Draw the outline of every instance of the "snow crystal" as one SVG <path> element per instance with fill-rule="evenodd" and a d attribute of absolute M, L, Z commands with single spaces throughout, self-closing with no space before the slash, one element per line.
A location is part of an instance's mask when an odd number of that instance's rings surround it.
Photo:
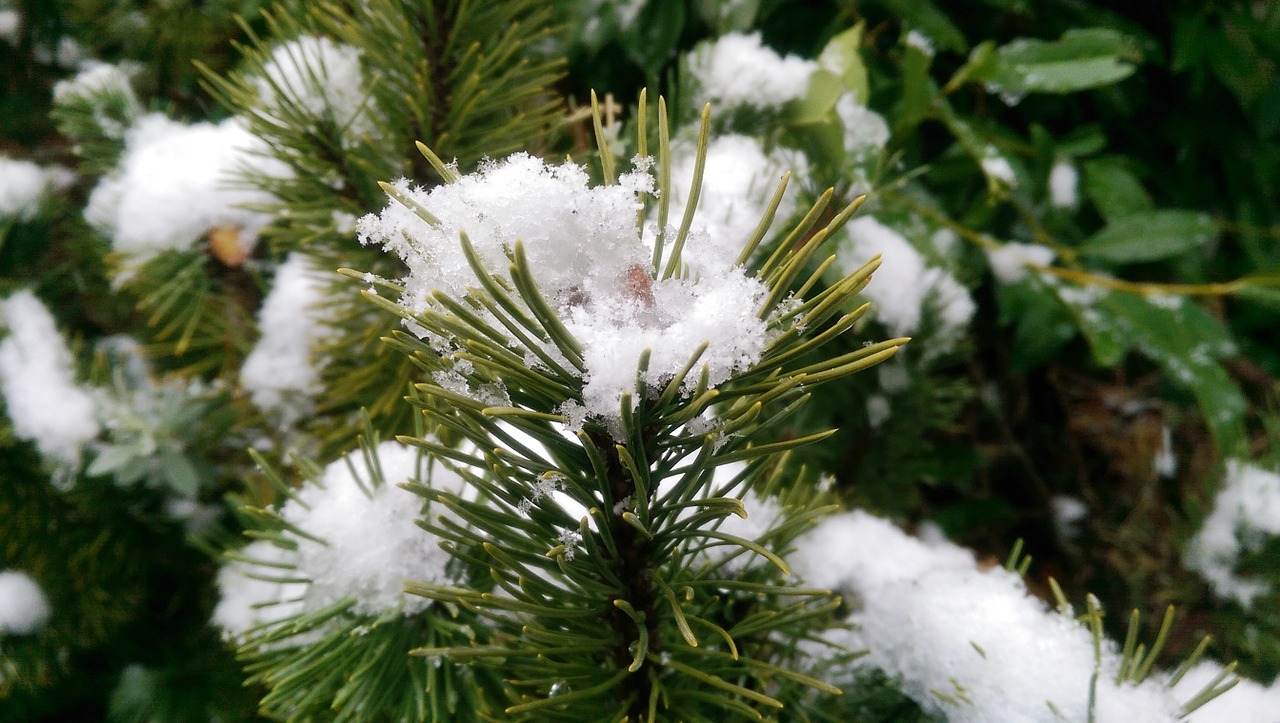
<path fill-rule="evenodd" d="M 843 143 L 845 151 L 854 159 L 858 160 L 878 153 L 883 150 L 890 137 L 890 130 L 883 117 L 857 101 L 853 94 L 847 93 L 836 102 L 835 109 L 844 127 Z"/>
<path fill-rule="evenodd" d="M 985 175 L 1011 188 L 1017 185 L 1016 175 L 1008 159 L 1001 155 L 993 148 L 987 148 L 981 161 L 981 167 Z"/>
<path fill-rule="evenodd" d="M 694 105 L 700 108 L 708 102 L 721 112 L 744 106 L 765 109 L 777 108 L 804 95 L 807 90 L 810 75 L 818 68 L 816 62 L 792 55 L 782 56 L 762 44 L 759 32 L 750 34 L 731 33 L 697 47 L 689 54 L 689 73 L 698 87 Z"/>
<path fill-rule="evenodd" d="M 1078 172 L 1074 165 L 1065 160 L 1058 160 L 1052 167 L 1048 181 L 1051 204 L 1057 208 L 1075 208 L 1078 204 L 1078 196 L 1077 192 L 1078 180 Z"/>
<path fill-rule="evenodd" d="M 1051 248 L 1035 244 L 1005 243 L 994 249 L 988 249 L 986 253 L 992 273 L 998 281 L 1004 284 L 1015 284 L 1027 277 L 1027 264 L 1049 266 L 1057 256 Z"/>
<path fill-rule="evenodd" d="M 11 570 L 0 570 L 0 636 L 13 635 L 25 635 L 37 632 L 46 624 L 51 614 L 51 610 L 47 598 L 38 583 L 25 573 Z"/>
<path fill-rule="evenodd" d="M 343 142 L 351 143 L 373 132 L 375 126 L 370 112 L 367 86 L 360 68 L 361 50 L 352 46 L 337 43 L 325 37 L 303 36 L 276 47 L 263 67 L 264 77 L 256 79 L 255 83 L 266 107 L 277 114 L 284 107 L 296 108 L 315 118 L 330 118 L 344 131 Z"/>
<path fill-rule="evenodd" d="M 1226 465 L 1226 474 L 1214 504 L 1214 509 L 1197 534 L 1190 540 L 1184 553 L 1184 566 L 1202 575 L 1221 597 L 1234 599 L 1248 607 L 1256 597 L 1267 592 L 1269 587 L 1262 582 L 1241 578 L 1233 570 L 1242 553 L 1254 551 L 1263 545 L 1267 537 L 1280 535 L 1280 473 L 1238 460 L 1229 460 Z"/>
<path fill-rule="evenodd" d="M 0 343 L 0 386 L 15 433 L 19 438 L 34 442 L 41 455 L 71 468 L 78 467 L 84 445 L 94 439 L 100 431 L 93 400 L 89 393 L 74 382 L 73 358 L 48 309 L 33 293 L 24 289 L 0 303 L 0 320 L 9 333 Z"/>
<path fill-rule="evenodd" d="M 255 405 L 264 411 L 280 415 L 284 425 L 291 425 L 310 412 L 313 397 L 319 390 L 319 371 L 313 358 L 314 346 L 333 335 L 333 329 L 325 323 L 320 303 L 324 300 L 324 283 L 316 269 L 316 262 L 305 254 L 295 252 L 289 255 L 276 272 L 274 284 L 259 313 L 260 338 L 246 359 L 240 373 L 241 381 Z"/>
<path fill-rule="evenodd" d="M 57 167 L 43 167 L 31 162 L 0 156 L 0 219 L 8 217 L 20 221 L 28 221 L 35 217 L 45 197 L 52 191 L 59 190 L 69 185 L 74 179 L 67 170 Z"/>
<path fill-rule="evenodd" d="M 401 181 L 396 187 L 441 221 L 433 226 L 399 203 L 390 204 L 380 215 L 368 215 L 358 223 L 362 243 L 379 243 L 404 259 L 410 271 L 401 303 L 414 310 L 424 309 L 424 300 L 437 289 L 457 298 L 477 283 L 457 240 L 464 230 L 486 268 L 496 271 L 508 267 L 507 253 L 521 240 L 537 285 L 582 348 L 586 368 L 582 402 L 587 413 L 612 421 L 619 419 L 621 393 L 634 390 L 638 360 L 646 348 L 652 352 L 646 382 L 655 388 L 685 365 L 693 351 L 704 342 L 710 345 L 698 362 L 707 366 L 712 386 L 758 360 L 766 340 L 766 324 L 755 315 L 767 292 L 761 282 L 747 276 L 723 250 L 731 247 L 700 228 L 690 235 L 682 259 L 689 276 L 653 281 L 650 271 L 652 251 L 635 227 L 636 213 L 643 208 L 638 194 L 653 192 L 653 178 L 644 172 L 624 174 L 617 185 L 589 188 L 586 170 L 572 163 L 552 168 L 522 152 L 503 161 L 485 163 L 478 172 L 426 192 Z M 452 351 L 449 340 L 427 339 L 443 351 Z"/>
<path fill-rule="evenodd" d="M 1280 710 L 1280 682 L 1274 682 L 1268 687 L 1247 679 L 1240 679 L 1238 683 L 1228 691 L 1202 706 L 1186 718 L 1187 723 L 1275 723 L 1276 711 Z M 1222 673 L 1224 667 L 1215 661 L 1202 660 L 1189 670 L 1173 689 L 1182 698 L 1189 699 L 1198 693 Z"/>
<path fill-rule="evenodd" d="M 563 529 L 559 532 L 557 539 L 559 543 L 564 546 L 563 554 L 566 561 L 572 561 L 576 554 L 576 552 L 582 541 L 582 534 L 575 530 Z"/>
<path fill-rule="evenodd" d="M 947 270 L 926 266 L 924 258 L 902 235 L 868 215 L 849 222 L 841 233 L 836 262 L 845 273 L 850 273 L 879 253 L 883 256 L 883 262 L 863 294 L 874 303 L 873 314 L 895 335 L 910 335 L 917 331 L 921 322 L 923 305 L 930 303 L 938 314 L 940 338 L 959 336 L 971 319 L 977 307 L 967 291 Z"/>
<path fill-rule="evenodd" d="M 717 244 L 719 249 L 713 252 L 704 245 L 701 249 L 733 260 L 754 232 L 770 202 L 784 173 L 793 172 L 788 189 L 777 209 L 770 233 L 781 232 L 784 223 L 797 209 L 797 188 L 808 171 L 806 156 L 796 151 L 779 147 L 767 153 L 756 138 L 740 135 L 724 135 L 712 139 L 708 144 L 703 179 L 696 211 L 696 225 L 706 230 L 708 238 L 702 242 Z M 676 145 L 672 155 L 669 219 L 678 224 L 686 208 L 695 167 L 696 150 L 690 143 Z"/>
<path fill-rule="evenodd" d="M 248 131 L 243 121 L 234 117 L 216 125 L 205 123 L 185 125 L 155 113 L 140 118 L 126 135 L 126 150 L 118 170 L 101 181 L 91 194 L 84 216 L 94 227 L 111 237 L 115 250 L 137 255 L 141 261 L 163 250 L 190 250 L 210 229 L 231 227 L 239 231 L 239 242 L 246 251 L 255 244 L 260 231 L 272 220 L 270 215 L 243 207 L 248 204 L 265 204 L 273 201 L 270 195 L 237 183 L 237 175 L 245 171 L 281 177 L 288 172 L 283 165 L 264 156 L 266 146 Z"/>
<path fill-rule="evenodd" d="M 970 552 L 944 541 L 930 545 L 909 536 L 885 520 L 857 511 L 828 518 L 796 541 L 796 551 L 789 560 L 794 571 L 808 583 L 841 592 L 856 611 L 847 620 L 855 629 L 832 631 L 828 639 L 855 650 L 870 649 L 870 653 L 854 665 L 876 667 L 902 680 L 902 690 L 928 711 L 955 723 L 1054 720 L 1053 708 L 1067 721 L 1088 720 L 1089 686 L 1095 667 L 1092 634 L 1070 617 L 1047 610 L 1043 602 L 1028 595 L 1020 577 L 1001 568 L 979 571 Z M 1110 642 L 1104 647 L 1096 708 L 1098 721 L 1140 720 L 1153 722 L 1178 720 L 1177 705 L 1161 685 L 1152 680 L 1139 686 L 1112 684 L 1121 658 Z"/>
<path fill-rule="evenodd" d="M 528 516 L 532 511 L 534 504 L 544 497 L 552 496 L 563 489 L 564 474 L 552 473 L 541 475 L 533 485 L 529 496 L 519 502 L 518 509 L 521 514 Z"/>
<path fill-rule="evenodd" d="M 327 546 L 304 538 L 298 540 L 297 571 L 311 580 L 305 595 L 305 607 L 313 611 L 352 595 L 357 598 L 355 612 L 374 616 L 399 608 L 409 615 L 429 607 L 429 599 L 404 594 L 402 590 L 405 580 L 445 583 L 454 581 L 445 569 L 451 558 L 431 535 L 416 525 L 423 507 L 422 498 L 397 486 L 419 475 L 419 450 L 394 442 L 384 442 L 375 449 L 385 482 L 366 494 L 343 459 L 327 465 L 318 485 L 307 486 L 279 512 L 286 521 L 328 542 Z M 434 488 L 461 494 L 469 489 L 463 479 L 448 468 L 436 464 L 430 480 Z M 372 486 L 361 455 L 357 451 L 350 460 L 361 473 L 366 488 Z"/>

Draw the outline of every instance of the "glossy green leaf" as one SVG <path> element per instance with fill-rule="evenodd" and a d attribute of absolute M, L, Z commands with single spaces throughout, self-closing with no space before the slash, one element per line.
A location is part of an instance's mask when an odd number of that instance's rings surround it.
<path fill-rule="evenodd" d="M 1114 220 L 1140 212 L 1150 210 L 1155 206 L 1139 180 L 1120 159 L 1104 158 L 1089 161 L 1084 164 L 1083 188 L 1086 195 L 1106 220 Z"/>
<path fill-rule="evenodd" d="M 1055 294 L 1046 284 L 1031 276 L 1025 282 L 995 285 L 1000 325 L 1014 325 L 1014 342 L 1009 346 L 1010 362 L 1013 369 L 1023 371 L 1046 365 L 1077 332 L 1076 325 Z"/>
<path fill-rule="evenodd" d="M 789 115 L 792 122 L 799 125 L 821 122 L 828 118 L 837 101 L 847 90 L 840 76 L 826 70 L 816 70 L 810 77 L 806 94 L 790 106 Z"/>
<path fill-rule="evenodd" d="M 1214 238 L 1216 227 L 1208 214 L 1179 210 L 1162 210 L 1132 214 L 1115 220 L 1087 240 L 1078 250 L 1082 256 L 1118 263 L 1143 262 L 1176 256 L 1204 245 Z"/>
<path fill-rule="evenodd" d="M 137 450 L 133 448 L 119 445 L 109 445 L 104 448 L 87 468 L 86 474 L 91 477 L 96 477 L 110 474 L 124 467 L 134 460 L 137 455 Z"/>
<path fill-rule="evenodd" d="M 859 103 L 865 104 L 869 96 L 869 91 L 867 71 L 860 54 L 860 50 L 865 24 L 860 22 L 853 27 L 836 35 L 826 44 L 819 57 L 819 64 L 822 68 L 837 72 L 847 91 L 852 92 Z"/>
<path fill-rule="evenodd" d="M 1070 29 L 1058 40 L 1019 39 L 1000 47 L 989 62 L 982 63 L 972 74 L 972 79 L 985 82 L 996 91 L 1014 100 L 1028 93 L 1067 93 L 1104 86 L 1126 78 L 1134 72 L 1133 51 L 1126 37 L 1112 29 Z"/>
<path fill-rule="evenodd" d="M 1192 393 L 1197 400 L 1206 423 L 1219 449 L 1225 453 L 1235 452 L 1244 441 L 1244 418 L 1248 406 L 1241 391 L 1218 360 L 1236 353 L 1236 347 L 1225 324 L 1200 305 L 1181 297 L 1151 297 L 1064 285 L 1056 282 L 1050 284 L 1090 344 L 1096 363 L 1109 367 L 1121 362 L 1129 350 L 1136 351 L 1161 367 L 1170 381 Z"/>
<path fill-rule="evenodd" d="M 929 72 L 932 62 L 932 58 L 916 47 L 908 46 L 905 51 L 901 65 L 902 93 L 896 116 L 897 130 L 904 131 L 916 126 L 930 114 L 933 101 L 937 94 L 937 88 Z"/>

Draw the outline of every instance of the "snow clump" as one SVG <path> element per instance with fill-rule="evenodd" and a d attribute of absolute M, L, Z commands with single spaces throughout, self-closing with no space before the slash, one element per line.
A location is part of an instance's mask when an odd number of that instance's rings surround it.
<path fill-rule="evenodd" d="M 763 110 L 776 109 L 806 94 L 810 76 L 818 67 L 816 62 L 793 55 L 782 56 L 762 44 L 760 32 L 750 34 L 730 33 L 696 47 L 689 57 L 689 71 L 698 89 L 694 105 L 700 109 L 706 102 L 723 111 L 745 106 Z"/>
<path fill-rule="evenodd" d="M 1055 252 L 1050 248 L 1036 244 L 1006 243 L 994 249 L 988 249 L 986 253 L 992 273 L 999 282 L 1005 284 L 1015 284 L 1026 278 L 1029 264 L 1044 266 L 1050 265 L 1056 257 Z"/>
<path fill-rule="evenodd" d="M 708 143 L 703 178 L 694 221 L 707 231 L 710 243 L 720 243 L 727 258 L 733 259 L 753 234 L 784 174 L 789 171 L 793 173 L 788 189 L 776 211 L 772 231 L 776 232 L 781 224 L 795 213 L 798 205 L 795 188 L 808 173 L 807 157 L 795 150 L 779 147 L 767 152 L 755 137 L 731 134 L 717 137 Z M 695 148 L 683 143 L 673 154 L 669 218 L 678 223 L 685 211 L 696 164 Z"/>
<path fill-rule="evenodd" d="M 304 611 L 303 598 L 308 584 L 300 582 L 283 582 L 261 579 L 265 576 L 280 578 L 287 577 L 278 566 L 293 564 L 295 554 L 266 540 L 258 540 L 238 551 L 239 559 L 230 560 L 219 571 L 215 581 L 221 598 L 213 613 L 212 621 L 228 639 L 235 640 L 254 627 L 287 619 Z M 269 568 L 273 572 L 264 574 Z"/>
<path fill-rule="evenodd" d="M 333 335 L 333 329 L 325 323 L 321 307 L 324 297 L 324 284 L 312 258 L 296 252 L 289 255 L 276 272 L 274 284 L 259 313 L 260 338 L 246 359 L 240 373 L 241 382 L 254 404 L 264 411 L 278 415 L 286 427 L 298 421 L 312 409 L 314 396 L 320 389 L 319 370 L 313 357 L 314 347 Z"/>
<path fill-rule="evenodd" d="M 1204 577 L 1220 597 L 1235 600 L 1248 608 L 1253 599 L 1268 592 L 1270 587 L 1261 581 L 1244 579 L 1233 571 L 1242 554 L 1258 550 L 1268 538 L 1280 535 L 1280 473 L 1238 460 L 1229 460 L 1226 465 L 1226 474 L 1215 501 L 1213 511 L 1184 551 L 1184 565 Z"/>
<path fill-rule="evenodd" d="M 283 107 L 297 107 L 314 118 L 329 118 L 344 131 L 343 142 L 348 145 L 373 132 L 375 127 L 370 112 L 367 86 L 360 67 L 361 51 L 357 48 L 322 37 L 303 36 L 277 46 L 263 67 L 263 77 L 256 79 L 255 84 L 267 109 L 278 114 Z M 281 125 L 286 125 L 285 120 L 278 120 Z"/>
<path fill-rule="evenodd" d="M 0 570 L 0 636 L 13 635 L 25 635 L 37 632 L 46 624 L 51 614 L 51 610 L 47 599 L 39 584 L 26 573 L 9 570 Z"/>
<path fill-rule="evenodd" d="M 317 611 L 350 596 L 356 599 L 352 612 L 375 617 L 394 610 L 407 615 L 424 611 L 432 601 L 402 592 L 405 580 L 445 583 L 457 582 L 447 569 L 451 557 L 415 522 L 423 513 L 423 499 L 398 486 L 409 480 L 427 481 L 420 451 L 396 442 L 384 442 L 373 450 L 383 475 L 383 485 L 373 486 L 373 474 L 358 451 L 327 466 L 317 484 L 307 485 L 278 512 L 285 522 L 325 542 L 297 536 L 297 551 L 287 551 L 259 541 L 241 550 L 241 556 L 273 565 L 278 577 L 280 564 L 292 566 L 305 583 L 276 583 L 242 578 L 245 571 L 253 572 L 255 565 L 232 561 L 219 575 L 221 599 L 213 620 L 234 636 L 261 622 L 279 621 L 297 613 Z M 439 464 L 431 470 L 430 481 L 434 487 L 468 497 L 474 493 L 460 476 Z"/>
<path fill-rule="evenodd" d="M 398 254 L 410 269 L 401 303 L 412 311 L 423 311 L 433 290 L 459 298 L 477 281 L 460 248 L 459 237 L 464 231 L 485 267 L 496 271 L 508 267 L 507 253 L 521 241 L 537 286 L 581 347 L 584 367 L 581 410 L 611 422 L 619 420 L 621 394 L 635 391 L 637 363 L 644 350 L 652 352 L 645 381 L 655 389 L 679 371 L 702 343 L 709 344 L 698 363 L 707 367 L 711 386 L 758 361 L 767 341 L 767 323 L 756 314 L 767 294 L 765 285 L 734 264 L 739 240 L 716 239 L 701 225 L 690 233 L 681 259 L 684 273 L 654 280 L 651 266 L 653 229 L 642 236 L 636 225 L 642 195 L 656 192 L 646 158 L 635 172 L 623 174 L 616 185 L 589 188 L 587 171 L 579 165 L 546 166 L 538 159 L 520 152 L 504 160 L 487 162 L 475 173 L 426 192 L 400 180 L 394 187 L 439 220 L 434 226 L 398 202 L 358 223 L 362 243 L 377 243 Z M 445 354 L 452 351 L 455 342 L 416 330 Z M 669 227 L 665 249 L 670 252 L 675 232 Z M 544 351 L 555 358 L 560 352 L 547 343 Z M 578 403 L 569 398 L 566 410 Z"/>
<path fill-rule="evenodd" d="M 251 250 L 261 230 L 273 219 L 271 215 L 247 207 L 256 204 L 271 204 L 273 196 L 246 185 L 238 175 L 249 172 L 281 178 L 290 172 L 284 165 L 268 157 L 266 145 L 249 131 L 243 119 L 232 118 L 215 125 L 210 123 L 182 124 L 157 113 L 141 117 L 125 135 L 126 149 L 118 170 L 101 180 L 91 195 L 84 214 L 89 223 L 112 239 L 113 248 L 143 261 L 165 250 L 191 250 L 204 235 L 216 228 L 236 228 L 243 250 Z"/>
<path fill-rule="evenodd" d="M 984 155 L 981 161 L 981 169 L 986 176 L 1007 187 L 1012 188 L 1017 186 L 1017 180 L 1015 172 L 1008 159 L 991 146 L 984 150 Z"/>
<path fill-rule="evenodd" d="M 17 10 L 7 7 L 7 3 L 4 5 L 0 5 L 0 39 L 12 46 L 18 46 L 21 40 L 20 33 L 23 24 L 21 15 Z"/>
<path fill-rule="evenodd" d="M 27 161 L 0 156 L 0 219 L 8 218 L 20 221 L 28 221 L 35 217 L 44 201 L 50 193 L 68 187 L 74 180 L 74 176 L 66 169 L 54 166 L 46 167 Z"/>
<path fill-rule="evenodd" d="M 1186 723 L 1275 723 L 1276 711 L 1280 711 L 1280 682 L 1273 682 L 1269 687 L 1250 680 L 1240 679 L 1231 689 L 1208 702 L 1185 718 Z M 1189 699 L 1197 694 L 1209 684 L 1217 680 L 1224 670 L 1222 665 L 1212 660 L 1201 660 L 1188 670 L 1173 688 L 1180 696 Z M 1232 679 L 1228 675 L 1226 682 Z"/>
<path fill-rule="evenodd" d="M 68 468 L 78 468 L 84 446 L 98 436 L 100 428 L 93 399 L 88 391 L 75 383 L 74 359 L 47 307 L 30 290 L 23 290 L 0 302 L 0 327 L 7 328 L 7 335 L 0 342 L 0 388 L 16 435 L 21 439 L 34 442 L 41 455 Z"/>
<path fill-rule="evenodd" d="M 1048 181 L 1050 201 L 1055 208 L 1066 209 L 1075 208 L 1078 204 L 1078 172 L 1073 164 L 1065 160 L 1058 160 L 1052 167 Z"/>
<path fill-rule="evenodd" d="M 924 258 L 904 236 L 870 216 L 864 216 L 848 222 L 838 237 L 837 264 L 846 274 L 852 272 L 879 254 L 883 256 L 883 263 L 875 274 L 875 280 L 861 293 L 874 303 L 874 316 L 895 336 L 912 335 L 920 328 L 925 307 L 930 305 L 936 314 L 939 340 L 956 339 L 962 334 L 976 311 L 976 305 L 965 287 L 944 269 L 928 266 Z"/>
<path fill-rule="evenodd" d="M 890 130 L 883 117 L 858 101 L 852 93 L 846 93 L 836 103 L 835 110 L 844 127 L 843 143 L 846 153 L 855 160 L 860 160 L 883 151 L 890 137 Z"/>
<path fill-rule="evenodd" d="M 1029 595 L 1019 575 L 999 568 L 980 571 L 971 552 L 943 540 L 929 544 L 906 534 L 890 523 L 859 510 L 829 518 L 798 539 L 788 563 L 807 584 L 835 590 L 855 609 L 847 621 L 853 629 L 832 629 L 827 640 L 852 650 L 870 649 L 854 666 L 877 668 L 902 681 L 902 690 L 928 712 L 955 722 L 1089 720 L 1090 680 L 1096 670 L 1091 632 L 1069 616 L 1048 610 L 1043 602 Z M 1103 648 L 1095 711 L 1097 721 L 1178 721 L 1179 705 L 1155 677 L 1139 685 L 1114 685 L 1121 655 L 1109 641 Z"/>

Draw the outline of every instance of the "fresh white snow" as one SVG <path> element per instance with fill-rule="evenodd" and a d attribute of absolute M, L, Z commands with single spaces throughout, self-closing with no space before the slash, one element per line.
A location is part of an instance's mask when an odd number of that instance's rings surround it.
<path fill-rule="evenodd" d="M 1254 598 L 1268 591 L 1269 587 L 1261 581 L 1242 578 L 1233 571 L 1242 554 L 1258 549 L 1268 537 L 1280 536 L 1280 475 L 1274 470 L 1238 460 L 1229 460 L 1226 465 L 1226 474 L 1215 500 L 1213 511 L 1184 550 L 1184 564 L 1204 577 L 1220 597 L 1236 600 L 1247 608 Z"/>
<path fill-rule="evenodd" d="M 280 416 L 281 424 L 290 425 L 298 421 L 312 409 L 314 396 L 319 390 L 319 369 L 314 353 L 315 346 L 333 334 L 333 328 L 325 323 L 325 315 L 321 305 L 324 299 L 324 280 L 313 259 L 298 251 L 289 255 L 277 270 L 272 288 L 259 312 L 259 339 L 245 361 L 240 373 L 241 382 L 255 405 L 264 411 Z"/>
<path fill-rule="evenodd" d="M 31 292 L 23 289 L 0 303 L 0 328 L 8 330 L 0 343 L 0 389 L 16 435 L 35 444 L 41 455 L 69 468 L 78 467 L 82 452 L 86 444 L 98 436 L 100 428 L 91 394 L 75 382 L 74 359 L 48 308 Z"/>
<path fill-rule="evenodd" d="M 750 34 L 730 33 L 696 47 L 688 56 L 689 73 L 697 87 L 693 105 L 698 108 L 710 102 L 714 110 L 722 113 L 743 106 L 759 109 L 775 109 L 803 96 L 807 90 L 809 77 L 818 67 L 816 62 L 793 55 L 783 56 L 763 44 L 759 32 Z"/>
<path fill-rule="evenodd" d="M 0 570 L 0 637 L 11 635 L 27 635 L 37 632 L 47 624 L 52 612 L 46 596 L 39 584 L 26 573 L 14 570 Z"/>
<path fill-rule="evenodd" d="M 273 219 L 269 214 L 245 207 L 252 204 L 270 204 L 272 196 L 243 184 L 238 175 L 249 171 L 278 177 L 289 173 L 282 164 L 265 156 L 266 146 L 246 128 L 244 121 L 234 117 L 218 124 L 200 123 L 185 125 L 156 113 L 140 117 L 125 135 L 127 149 L 117 171 L 101 180 L 91 195 L 84 215 L 91 225 L 111 238 L 114 249 L 144 260 L 164 250 L 190 250 L 212 229 L 227 228 L 236 230 L 239 244 L 245 253 L 253 247 L 261 230 Z"/>

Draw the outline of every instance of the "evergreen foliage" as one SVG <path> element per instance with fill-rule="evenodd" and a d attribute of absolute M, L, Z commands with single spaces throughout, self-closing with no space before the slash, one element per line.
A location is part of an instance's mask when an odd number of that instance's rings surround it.
<path fill-rule="evenodd" d="M 933 2 L 748 2 L 364 0 L 360 2 L 76 0 L 62 4 L 0 0 L 0 205 L 0 720 L 781 720 L 848 721 L 1110 720 L 1265 721 L 1280 697 L 1280 359 L 1271 340 L 1279 302 L 1280 10 L 1263 4 L 1113 8 L 1090 2 L 994 3 L 964 14 Z"/>

